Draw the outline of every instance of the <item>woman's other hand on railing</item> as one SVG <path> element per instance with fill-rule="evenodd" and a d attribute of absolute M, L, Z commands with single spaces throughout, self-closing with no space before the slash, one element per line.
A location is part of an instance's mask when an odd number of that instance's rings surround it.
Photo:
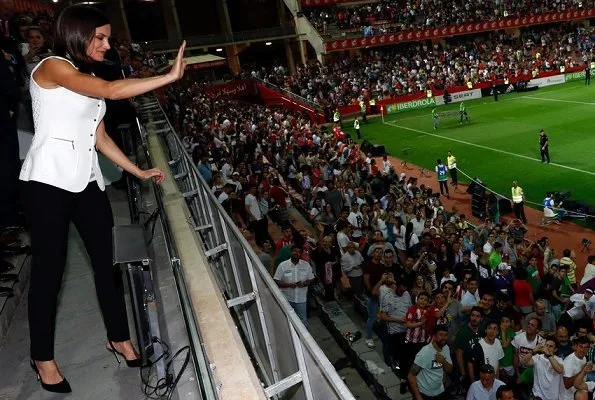
<path fill-rule="evenodd" d="M 186 66 L 186 62 L 184 59 L 184 55 L 186 44 L 185 39 L 179 49 L 177 56 L 168 75 L 171 79 L 173 83 L 174 82 L 182 78 L 184 74 L 184 71 Z"/>
<path fill-rule="evenodd" d="M 151 168 L 153 169 L 145 170 L 139 170 L 136 175 L 138 178 L 144 181 L 148 180 L 152 178 L 153 178 L 154 182 L 158 184 L 161 184 L 165 179 L 165 175 L 160 169 L 156 168 Z"/>

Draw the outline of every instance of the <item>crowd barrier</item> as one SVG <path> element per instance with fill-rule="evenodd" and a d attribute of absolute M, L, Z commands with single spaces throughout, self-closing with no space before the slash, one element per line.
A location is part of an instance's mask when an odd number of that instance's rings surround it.
<path fill-rule="evenodd" d="M 159 135 L 177 185 L 184 197 L 193 219 L 188 221 L 202 244 L 217 282 L 229 308 L 237 319 L 238 328 L 243 336 L 245 345 L 254 360 L 254 365 L 262 380 L 267 397 L 274 398 L 281 394 L 288 399 L 355 399 L 332 365 L 298 317 L 250 245 L 214 196 L 184 148 L 183 144 L 157 101 L 151 100 L 151 118 L 155 131 Z"/>

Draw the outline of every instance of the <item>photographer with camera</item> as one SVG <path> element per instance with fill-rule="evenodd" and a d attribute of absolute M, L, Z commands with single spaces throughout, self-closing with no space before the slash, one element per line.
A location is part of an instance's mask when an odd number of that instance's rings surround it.
<path fill-rule="evenodd" d="M 540 398 L 543 400 L 557 400 L 559 396 L 562 381 L 561 377 L 564 373 L 564 363 L 563 359 L 555 355 L 557 350 L 557 340 L 552 336 L 548 336 L 543 343 L 536 346 L 534 350 L 523 355 L 521 359 L 521 364 L 527 368 L 533 367 L 533 382 L 532 395 Z"/>

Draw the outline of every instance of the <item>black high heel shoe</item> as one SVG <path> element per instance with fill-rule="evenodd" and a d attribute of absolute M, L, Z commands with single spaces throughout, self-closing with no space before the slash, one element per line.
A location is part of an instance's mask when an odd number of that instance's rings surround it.
<path fill-rule="evenodd" d="M 47 384 L 42 381 L 36 363 L 32 360 L 30 360 L 30 364 L 32 369 L 36 373 L 37 381 L 40 382 L 42 388 L 47 391 L 55 393 L 71 393 L 72 390 L 66 378 L 63 377 L 62 381 L 56 384 Z"/>
<path fill-rule="evenodd" d="M 140 357 L 136 359 L 132 360 L 127 360 L 124 355 L 116 350 L 111 340 L 109 342 L 111 349 L 108 349 L 108 351 L 112 352 L 117 360 L 118 364 L 121 364 L 121 359 L 120 361 L 119 354 L 125 360 L 126 364 L 129 368 L 137 368 L 142 366 Z"/>

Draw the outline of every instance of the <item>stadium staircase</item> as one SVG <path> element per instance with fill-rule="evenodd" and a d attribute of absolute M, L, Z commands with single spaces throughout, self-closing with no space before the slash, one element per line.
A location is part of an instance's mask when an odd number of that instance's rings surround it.
<path fill-rule="evenodd" d="M 302 12 L 299 0 L 282 0 L 290 11 L 295 21 L 296 32 L 300 37 L 302 39 L 308 40 L 308 41 L 315 51 L 317 57 L 322 63 L 322 55 L 326 53 L 326 49 L 324 39 L 321 35 Z"/>
<path fill-rule="evenodd" d="M 368 315 L 367 298 L 361 298 L 354 296 L 352 300 L 341 299 L 341 300 L 328 302 L 324 300 L 324 288 L 315 286 L 315 298 L 321 319 L 337 343 L 366 382 L 379 399 L 408 400 L 412 398 L 411 393 L 400 394 L 400 380 L 397 375 L 400 371 L 389 366 L 382 357 L 382 343 L 376 328 L 373 338 L 377 346 L 373 348 L 368 347 L 365 341 L 365 325 Z M 304 229 L 315 235 L 315 230 L 308 221 L 309 215 L 302 195 L 290 188 L 289 193 L 292 204 L 300 216 L 292 215 L 291 224 L 295 230 Z M 358 332 L 360 333 L 359 337 L 353 337 Z"/>

